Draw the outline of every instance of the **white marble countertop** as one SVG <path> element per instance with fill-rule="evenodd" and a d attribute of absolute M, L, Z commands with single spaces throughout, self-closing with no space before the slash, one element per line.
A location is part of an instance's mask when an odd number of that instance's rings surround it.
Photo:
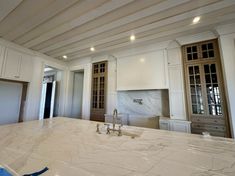
<path fill-rule="evenodd" d="M 124 135 L 120 137 L 114 135 L 96 134 L 96 122 L 86 121 L 67 118 L 54 118 L 53 120 L 35 121 L 17 124 L 0 126 L 0 165 L 6 165 L 13 169 L 21 175 L 27 173 L 35 172 L 47 166 L 50 169 L 42 175 L 49 176 L 222 176 L 226 175 L 231 176 L 235 176 L 235 141 L 231 139 L 219 138 L 212 137 L 208 139 L 198 135 L 188 134 L 150 129 L 131 127 L 124 127 L 124 130 L 132 130 L 137 132 L 139 136 L 133 139 Z"/>

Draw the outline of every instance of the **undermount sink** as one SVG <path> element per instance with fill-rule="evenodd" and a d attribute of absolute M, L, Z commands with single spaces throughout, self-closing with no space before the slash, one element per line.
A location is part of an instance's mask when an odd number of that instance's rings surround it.
<path fill-rule="evenodd" d="M 143 131 L 139 129 L 128 128 L 127 126 L 124 126 L 122 130 L 122 135 L 125 136 L 130 136 L 132 138 L 140 137 L 142 135 Z"/>
<path fill-rule="evenodd" d="M 133 139 L 141 136 L 143 132 L 141 129 L 134 129 L 131 127 L 126 126 L 122 126 L 121 129 L 121 136 L 125 136 L 130 137 Z M 103 124 L 100 128 L 100 134 L 106 134 L 107 130 L 107 128 L 104 124 L 104 127 Z M 118 136 L 117 133 L 117 131 L 113 131 L 111 132 L 109 132 L 111 133 L 106 135 L 114 136 Z M 117 127 L 119 125 L 116 125 L 116 129 Z M 111 123 L 110 126 L 112 125 Z"/>

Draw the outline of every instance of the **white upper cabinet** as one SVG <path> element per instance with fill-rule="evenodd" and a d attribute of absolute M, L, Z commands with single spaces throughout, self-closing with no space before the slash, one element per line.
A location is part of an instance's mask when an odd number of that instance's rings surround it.
<path fill-rule="evenodd" d="M 7 48 L 5 54 L 5 58 L 3 66 L 3 72 L 2 77 L 8 79 L 23 81 L 29 82 L 31 78 L 32 72 L 32 61 L 31 56 L 27 55 L 16 50 L 10 49 L 12 48 Z"/>
<path fill-rule="evenodd" d="M 136 55 L 128 56 L 120 58 L 117 61 L 117 90 L 133 90 L 154 89 L 164 89 L 168 88 L 167 63 L 167 61 L 165 57 L 165 51 L 163 50 L 159 50 L 159 51 L 144 53 Z"/>
<path fill-rule="evenodd" d="M 3 48 L 0 44 L 0 77 L 2 76 L 2 72 L 4 57 L 4 46 Z"/>
<path fill-rule="evenodd" d="M 177 65 L 181 65 L 181 52 L 179 48 L 171 48 L 173 49 L 169 49 L 167 53 L 168 57 L 168 65 L 171 66 Z"/>
<path fill-rule="evenodd" d="M 33 71 L 32 67 L 33 65 L 32 60 L 32 56 L 24 54 L 22 56 L 21 62 L 20 75 L 20 79 L 23 81 L 29 82 L 31 80 L 31 76 Z"/>
<path fill-rule="evenodd" d="M 20 77 L 20 67 L 21 57 L 21 53 L 19 52 L 8 48 L 6 51 L 5 56 L 4 71 L 3 76 L 8 79 L 19 79 Z"/>

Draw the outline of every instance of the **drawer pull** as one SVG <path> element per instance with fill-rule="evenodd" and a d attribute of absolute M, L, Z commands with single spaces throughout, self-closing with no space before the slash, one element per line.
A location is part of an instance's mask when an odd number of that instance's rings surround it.
<path fill-rule="evenodd" d="M 219 121 L 215 120 L 213 121 L 217 123 Z"/>

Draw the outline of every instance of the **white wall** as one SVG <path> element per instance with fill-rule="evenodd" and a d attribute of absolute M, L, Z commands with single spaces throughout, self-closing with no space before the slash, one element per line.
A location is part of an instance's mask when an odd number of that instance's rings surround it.
<path fill-rule="evenodd" d="M 220 34 L 219 41 L 221 56 L 222 67 L 226 91 L 228 108 L 229 112 L 231 129 L 232 129 L 232 134 L 234 138 L 235 136 L 235 87 L 235 77 L 234 79 L 235 73 L 235 24 L 230 24 L 232 25 L 221 26 L 217 28 L 218 33 Z"/>

